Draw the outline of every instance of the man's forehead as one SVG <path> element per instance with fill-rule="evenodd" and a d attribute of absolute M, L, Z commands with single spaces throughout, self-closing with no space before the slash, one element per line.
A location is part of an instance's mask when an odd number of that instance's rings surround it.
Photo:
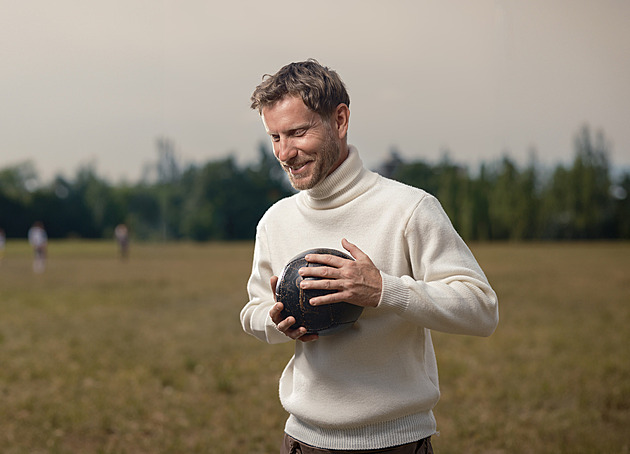
<path fill-rule="evenodd" d="M 260 115 L 266 130 L 270 131 L 270 121 L 273 127 L 285 128 L 289 129 L 293 127 L 300 126 L 316 121 L 319 115 L 307 107 L 300 97 L 287 96 L 273 104 L 262 108 Z"/>
<path fill-rule="evenodd" d="M 265 112 L 271 112 L 280 111 L 288 109 L 292 109 L 297 111 L 301 110 L 313 112 L 309 108 L 304 102 L 301 97 L 292 95 L 286 95 L 272 103 L 267 104 L 261 108 L 261 116 Z"/>

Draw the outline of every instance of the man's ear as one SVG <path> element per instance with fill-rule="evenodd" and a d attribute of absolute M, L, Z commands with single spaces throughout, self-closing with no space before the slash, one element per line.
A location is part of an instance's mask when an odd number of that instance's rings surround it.
<path fill-rule="evenodd" d="M 339 139 L 343 140 L 346 137 L 349 125 L 349 119 L 350 113 L 349 108 L 346 104 L 342 103 L 337 106 L 334 112 L 332 118 L 334 127 L 338 134 Z"/>

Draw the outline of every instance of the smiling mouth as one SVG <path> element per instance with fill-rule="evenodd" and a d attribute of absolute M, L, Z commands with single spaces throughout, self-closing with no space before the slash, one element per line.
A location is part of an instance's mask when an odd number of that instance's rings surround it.
<path fill-rule="evenodd" d="M 303 163 L 297 164 L 288 165 L 286 164 L 284 165 L 285 169 L 292 175 L 299 175 L 303 173 L 310 161 L 308 161 Z"/>

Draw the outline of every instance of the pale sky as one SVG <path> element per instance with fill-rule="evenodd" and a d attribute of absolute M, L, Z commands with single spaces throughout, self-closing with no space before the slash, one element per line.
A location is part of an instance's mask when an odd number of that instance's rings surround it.
<path fill-rule="evenodd" d="M 113 181 L 138 179 L 145 164 L 156 160 L 156 138 L 171 138 L 181 162 L 200 164 L 232 154 L 243 164 L 258 158 L 258 143 L 267 139 L 257 113 L 249 109 L 249 97 L 264 73 L 274 73 L 284 64 L 313 57 L 340 73 L 351 95 L 349 142 L 356 145 L 369 168 L 381 163 L 394 145 L 405 159 L 438 162 L 446 148 L 452 160 L 475 168 L 481 161 L 493 162 L 506 153 L 524 165 L 533 147 L 541 164 L 570 163 L 574 155 L 573 138 L 583 124 L 602 130 L 611 145 L 610 159 L 615 167 L 630 167 L 630 3 L 626 0 L 387 0 L 254 1 L 220 2 L 196 0 L 18 1 L 0 0 L 0 169 L 31 159 L 45 182 L 57 173 L 72 178 L 80 166 L 94 164 L 98 174 Z"/>

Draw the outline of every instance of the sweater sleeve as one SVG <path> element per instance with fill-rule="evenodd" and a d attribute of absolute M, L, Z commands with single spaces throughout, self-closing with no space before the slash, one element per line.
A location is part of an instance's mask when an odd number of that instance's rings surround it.
<path fill-rule="evenodd" d="M 401 316 L 428 329 L 451 333 L 484 336 L 488 336 L 493 333 L 498 323 L 498 298 L 470 250 L 453 227 L 448 217 L 435 197 L 427 195 L 420 201 L 408 222 L 405 233 L 409 249 L 409 258 L 413 276 L 408 275 L 400 277 L 392 276 L 382 272 L 383 284 L 380 306 L 391 308 Z"/>
<path fill-rule="evenodd" d="M 241 311 L 240 316 L 241 323 L 245 332 L 261 340 L 272 344 L 276 343 L 287 342 L 291 340 L 277 329 L 269 314 L 270 309 L 275 303 L 274 295 L 270 287 L 270 280 L 273 275 L 269 250 L 264 232 L 264 227 L 260 223 L 257 229 L 252 270 L 247 286 L 249 301 Z"/>

